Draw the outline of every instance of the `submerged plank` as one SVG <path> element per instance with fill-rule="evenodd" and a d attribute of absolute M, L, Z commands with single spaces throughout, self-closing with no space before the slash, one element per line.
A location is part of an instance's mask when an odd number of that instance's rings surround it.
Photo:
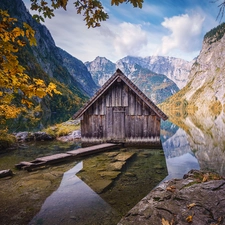
<path fill-rule="evenodd" d="M 47 162 L 52 161 L 60 159 L 64 159 L 65 158 L 70 157 L 70 155 L 66 153 L 58 153 L 60 154 L 56 154 L 48 156 L 36 158 L 35 162 L 36 161 L 38 161 Z"/>
<path fill-rule="evenodd" d="M 103 143 L 103 144 L 91 146 L 83 148 L 81 148 L 63 153 L 55 154 L 53 155 L 36 158 L 35 160 L 28 162 L 20 162 L 20 163 L 15 165 L 16 168 L 20 169 L 31 170 L 35 168 L 42 167 L 46 165 L 48 165 L 65 161 L 66 160 L 71 159 L 75 157 L 79 157 L 107 150 L 113 149 L 120 146 L 121 145 L 110 143 Z"/>
<path fill-rule="evenodd" d="M 81 156 L 86 155 L 92 153 L 101 152 L 99 151 L 109 150 L 116 147 L 118 147 L 121 145 L 110 143 L 103 143 L 105 144 L 96 145 L 88 147 L 76 149 L 77 150 L 68 151 L 67 153 L 72 155 L 75 156 Z"/>
<path fill-rule="evenodd" d="M 21 162 L 15 165 L 15 166 L 17 169 L 21 169 L 27 166 L 28 167 L 32 166 L 34 164 L 32 162 L 28 162 L 25 161 Z"/>

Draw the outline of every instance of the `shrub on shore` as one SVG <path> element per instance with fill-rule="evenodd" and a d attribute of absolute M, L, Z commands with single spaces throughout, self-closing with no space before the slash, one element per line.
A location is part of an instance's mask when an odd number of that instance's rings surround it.
<path fill-rule="evenodd" d="M 78 130 L 80 129 L 80 125 L 79 122 L 72 120 L 71 120 L 64 122 L 65 123 L 57 124 L 55 125 L 45 129 L 43 131 L 47 133 L 47 134 L 52 136 L 56 138 L 59 137 L 68 135 L 74 131 L 74 130 Z"/>
<path fill-rule="evenodd" d="M 5 149 L 10 147 L 17 142 L 17 141 L 14 135 L 8 133 L 7 130 L 0 130 L 0 151 L 4 150 Z"/>

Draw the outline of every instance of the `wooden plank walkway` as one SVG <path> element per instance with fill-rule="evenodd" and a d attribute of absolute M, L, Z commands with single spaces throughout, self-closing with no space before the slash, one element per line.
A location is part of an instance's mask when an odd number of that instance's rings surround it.
<path fill-rule="evenodd" d="M 14 166 L 19 169 L 24 169 L 30 171 L 36 168 L 41 167 L 48 165 L 65 161 L 69 159 L 77 158 L 80 157 L 100 152 L 118 148 L 122 146 L 119 144 L 108 143 L 104 143 L 102 144 L 96 145 L 83 148 L 81 148 L 66 152 L 67 153 L 61 153 L 48 156 L 40 157 L 35 159 L 35 160 L 28 162 L 24 161 L 19 163 Z"/>

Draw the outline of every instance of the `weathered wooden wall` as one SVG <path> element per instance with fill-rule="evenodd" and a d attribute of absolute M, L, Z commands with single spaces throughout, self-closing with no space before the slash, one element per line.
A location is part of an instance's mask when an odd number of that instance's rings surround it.
<path fill-rule="evenodd" d="M 81 129 L 82 141 L 87 142 L 102 142 L 109 141 L 132 142 L 132 143 L 139 142 L 159 142 L 160 128 L 160 119 L 144 102 L 141 98 L 126 85 L 123 81 L 119 80 L 119 82 L 115 82 L 101 97 L 97 99 L 95 103 L 91 105 L 89 109 L 84 113 L 81 122 Z"/>

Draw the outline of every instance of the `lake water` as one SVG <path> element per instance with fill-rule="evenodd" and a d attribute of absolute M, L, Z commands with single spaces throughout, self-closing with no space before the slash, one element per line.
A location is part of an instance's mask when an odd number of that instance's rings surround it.
<path fill-rule="evenodd" d="M 173 178 L 182 178 L 185 173 L 192 169 L 200 169 L 199 164 L 189 145 L 186 134 L 183 130 L 171 123 L 167 121 L 162 123 L 162 149 L 136 149 L 128 148 L 117 151 L 111 151 L 108 153 L 103 153 L 89 157 L 84 159 L 64 174 L 60 186 L 52 195 L 47 198 L 40 211 L 33 219 L 29 225 L 38 224 L 76 224 L 80 225 L 87 224 L 112 225 L 117 223 L 123 215 L 124 215 L 136 204 L 161 182 Z M 116 171 L 121 172 L 115 180 L 109 177 L 110 170 L 105 168 L 111 163 L 115 163 L 115 157 L 122 152 L 134 153 L 133 157 L 127 161 L 125 168 Z M 104 190 L 105 185 L 109 179 L 113 182 Z M 103 180 L 100 178 L 107 173 Z"/>
<path fill-rule="evenodd" d="M 64 174 L 60 187 L 50 196 L 46 200 L 41 209 L 41 210 L 31 222 L 30 224 L 44 224 L 112 224 L 116 224 L 120 219 L 124 215 L 139 201 L 149 193 L 167 174 L 167 168 L 163 150 L 158 149 L 154 150 L 144 149 L 131 149 L 126 148 L 118 150 L 114 150 L 89 157 L 84 159 Z M 132 156 L 126 161 L 116 160 L 128 156 Z M 121 164 L 125 163 L 121 169 Z"/>
<path fill-rule="evenodd" d="M 65 173 L 58 189 L 49 196 L 44 203 L 40 211 L 29 224 L 83 224 L 91 224 L 112 225 L 117 223 L 121 217 L 126 214 L 129 210 L 161 182 L 173 178 L 182 178 L 184 174 L 193 169 L 203 169 L 217 172 L 224 176 L 225 174 L 225 143 L 224 139 L 225 135 L 225 116 L 222 114 L 214 118 L 202 118 L 206 123 L 201 126 L 199 120 L 192 119 L 191 117 L 175 121 L 181 127 L 179 127 L 168 121 L 162 122 L 161 133 L 162 149 L 139 149 L 127 148 L 87 157 L 75 163 L 75 166 Z M 27 146 L 6 156 L 9 160 L 12 159 L 14 164 L 20 161 L 34 159 L 35 157 L 53 153 L 63 152 L 80 147 L 80 143 L 56 143 L 52 142 L 50 146 L 48 143 L 41 143 L 37 146 Z M 131 156 L 121 168 L 118 163 L 118 158 L 122 152 Z M 111 168 L 115 165 L 119 166 L 116 170 Z M 5 162 L 1 159 L 0 166 Z"/>

